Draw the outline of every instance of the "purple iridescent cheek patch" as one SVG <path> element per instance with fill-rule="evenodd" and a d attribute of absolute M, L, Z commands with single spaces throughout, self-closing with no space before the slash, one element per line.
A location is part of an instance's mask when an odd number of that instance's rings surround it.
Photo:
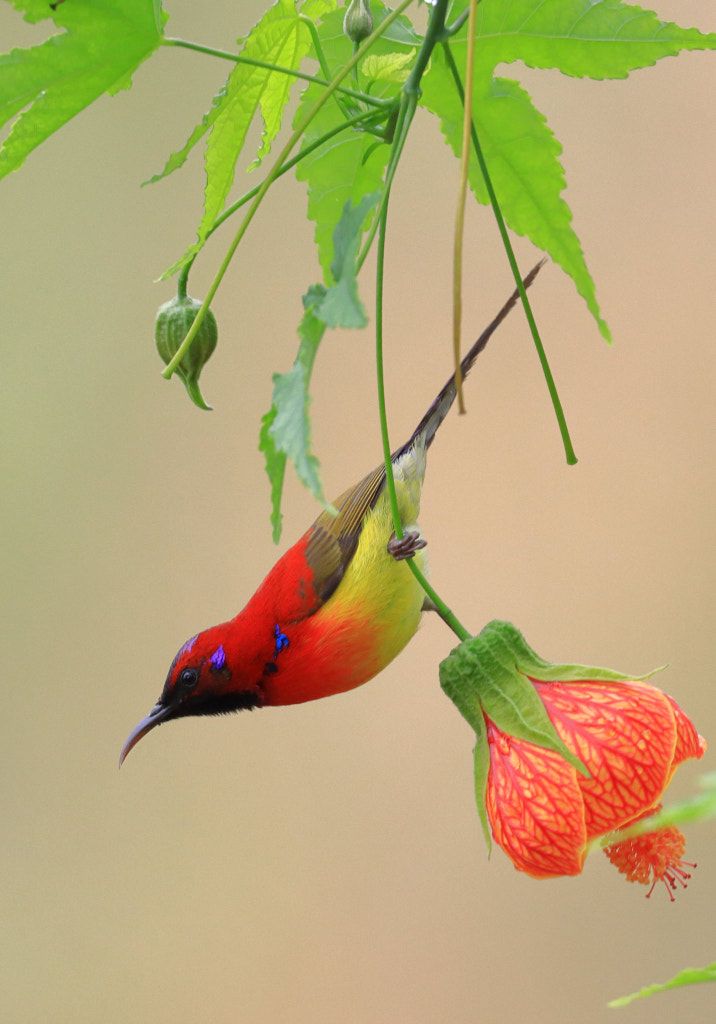
<path fill-rule="evenodd" d="M 223 645 L 219 645 L 219 647 L 214 651 L 210 657 L 210 662 L 212 670 L 217 672 L 222 670 L 225 666 L 226 662 L 226 657 Z"/>

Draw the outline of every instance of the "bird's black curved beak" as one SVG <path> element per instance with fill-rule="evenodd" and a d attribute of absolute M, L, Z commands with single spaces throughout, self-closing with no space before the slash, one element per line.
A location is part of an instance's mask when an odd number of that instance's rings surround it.
<path fill-rule="evenodd" d="M 129 735 L 122 748 L 119 759 L 119 767 L 121 767 L 126 757 L 135 745 L 150 731 L 156 726 L 170 717 L 175 708 L 170 705 L 164 705 L 159 701 L 152 709 L 147 716 L 140 721 L 134 728 Z"/>

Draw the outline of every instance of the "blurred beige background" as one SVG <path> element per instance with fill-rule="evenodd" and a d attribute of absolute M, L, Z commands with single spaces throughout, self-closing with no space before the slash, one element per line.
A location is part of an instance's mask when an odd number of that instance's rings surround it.
<path fill-rule="evenodd" d="M 154 312 L 172 288 L 151 282 L 191 238 L 200 210 L 201 156 L 161 186 L 139 189 L 199 118 L 228 69 L 206 56 L 167 50 L 139 70 L 132 91 L 99 102 L 33 155 L 0 189 L 4 245 L 1 278 L 4 537 L 2 952 L 0 1014 L 7 1023 L 340 1024 L 601 1024 L 615 1019 L 607 999 L 716 956 L 716 829 L 695 826 L 687 838 L 698 876 L 675 905 L 628 884 L 596 853 L 579 879 L 539 883 L 517 874 L 498 849 L 487 863 L 473 805 L 470 730 L 438 689 L 437 665 L 454 641 L 438 618 L 429 618 L 410 647 L 380 678 L 355 692 L 311 705 L 174 724 L 151 735 L 117 773 L 119 744 L 157 696 L 175 649 L 193 632 L 238 610 L 276 557 L 268 526 L 268 489 L 256 445 L 259 419 L 269 402 L 272 374 L 292 361 L 301 292 L 318 277 L 302 187 L 284 178 L 252 228 L 215 304 L 221 343 L 202 380 L 213 414 L 192 407 L 178 382 L 164 383 L 151 337 Z M 669 661 L 661 681 L 716 744 L 713 629 L 714 367 L 714 55 L 693 53 L 636 74 L 627 82 L 597 84 L 514 68 L 564 144 L 570 203 L 616 344 L 609 350 L 564 274 L 550 266 L 532 293 L 581 461 L 568 469 L 525 323 L 514 314 L 469 382 L 467 418 L 451 417 L 432 453 L 423 513 L 435 584 L 475 631 L 494 616 L 512 619 L 546 658 L 602 663 L 637 673 Z M 449 368 L 450 250 L 457 168 L 433 125 L 421 115 L 396 187 L 388 264 L 387 367 L 393 440 L 411 430 Z M 337 492 L 380 459 L 371 334 L 329 335 L 316 366 L 313 407 L 315 444 L 329 493 Z M 465 326 L 480 330 L 511 289 L 489 212 L 469 207 Z M 170 32 L 222 47 L 249 27 L 263 4 L 172 0 Z M 703 987 L 621 1010 L 624 1021 L 698 1024 L 713 1019 L 714 988 Z M 288 474 L 285 544 L 311 522 L 316 506 Z M 707 29 L 716 27 L 713 3 L 659 0 L 660 14 Z M 43 38 L 4 4 L 0 9 L 1 49 Z M 220 233 L 192 274 L 193 293 L 205 290 L 229 237 Z M 680 771 L 671 795 L 687 795 L 714 757 Z M 518 246 L 525 269 L 536 254 Z"/>

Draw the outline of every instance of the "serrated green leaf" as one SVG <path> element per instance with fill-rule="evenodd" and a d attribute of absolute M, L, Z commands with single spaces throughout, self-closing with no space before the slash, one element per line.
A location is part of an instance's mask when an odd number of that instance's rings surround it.
<path fill-rule="evenodd" d="M 113 94 L 130 86 L 133 72 L 160 44 L 165 19 L 160 4 L 150 0 L 74 0 L 60 4 L 53 10 L 49 3 L 38 0 L 9 0 L 32 23 L 50 19 L 65 31 L 30 49 L 16 49 L 0 56 L 0 126 L 20 114 L 0 148 L 0 178 L 18 168 L 36 147 L 104 93 Z"/>
<path fill-rule="evenodd" d="M 514 0 L 507 5 L 501 0 L 482 0 L 478 8 L 474 93 L 474 118 L 506 224 L 549 254 L 573 280 L 606 340 L 610 340 L 610 330 L 600 314 L 593 282 L 572 224 L 572 214 L 562 198 L 566 179 L 559 159 L 561 148 L 542 115 L 515 81 L 492 77 L 497 64 L 520 61 L 532 67 L 555 68 L 568 75 L 601 79 L 626 77 L 631 71 L 686 49 L 716 49 L 716 36 L 662 22 L 652 12 L 613 0 Z M 422 103 L 439 116 L 445 138 L 456 153 L 460 149 L 462 108 L 442 53 L 436 50 L 430 71 L 424 76 Z M 470 169 L 470 186 L 481 203 L 489 202 L 478 164 L 473 158 Z M 465 67 L 466 40 L 463 32 L 449 43 L 460 71 Z M 468 0 L 455 0 L 450 17 L 466 10 Z"/>
<path fill-rule="evenodd" d="M 652 984 L 626 996 L 609 1001 L 608 1006 L 612 1008 L 618 1008 L 626 1006 L 636 1000 L 669 990 L 689 985 L 716 981 L 716 961 L 703 967 L 695 968 L 686 968 L 672 978 L 665 982 Z"/>
<path fill-rule="evenodd" d="M 156 183 L 183 166 L 192 150 L 210 128 L 220 111 L 226 96 L 226 85 L 224 85 L 212 99 L 212 104 L 208 112 L 203 116 L 201 121 L 192 131 L 184 145 L 170 155 L 161 171 L 156 173 L 142 183 L 143 185 Z"/>
<path fill-rule="evenodd" d="M 368 82 L 378 82 L 403 83 L 407 79 L 416 55 L 416 50 L 412 49 L 402 53 L 391 53 L 379 56 L 374 54 L 369 54 L 360 65 L 360 72 Z"/>
<path fill-rule="evenodd" d="M 259 439 L 259 450 L 263 452 L 265 460 L 265 470 L 269 478 L 271 489 L 271 515 L 272 535 L 274 543 L 278 543 L 281 535 L 283 518 L 281 510 L 281 502 L 286 462 L 286 455 L 278 449 L 270 430 L 276 418 L 277 412 L 276 406 L 272 405 L 268 412 L 262 417 Z"/>
<path fill-rule="evenodd" d="M 365 196 L 355 207 L 348 201 L 334 233 L 334 255 L 331 267 L 333 282 L 315 308 L 315 313 L 328 327 L 361 328 L 367 325 L 368 320 L 358 294 L 356 270 L 356 259 L 363 227 L 367 217 L 380 198 L 380 192 Z"/>
<path fill-rule="evenodd" d="M 265 466 L 271 485 L 273 538 L 276 543 L 280 539 L 282 520 L 280 509 L 286 459 L 292 462 L 302 483 L 325 505 L 325 500 L 318 470 L 318 461 L 311 451 L 311 438 L 309 412 L 310 399 L 308 390 L 315 357 L 327 326 L 315 315 L 315 308 L 326 294 L 322 285 L 311 287 L 304 297 L 304 314 L 299 325 L 299 349 L 291 370 L 281 374 L 274 374 L 272 406 L 262 419 L 259 446 L 265 457 Z"/>
<path fill-rule="evenodd" d="M 237 162 L 256 114 L 260 112 L 263 122 L 262 139 L 252 167 L 256 167 L 268 153 L 281 126 L 284 110 L 296 81 L 295 77 L 273 70 L 240 63 L 234 66 L 224 87 L 214 99 L 212 106 L 183 147 L 171 156 L 159 177 L 180 166 L 193 146 L 208 132 L 205 159 L 206 180 L 203 215 L 197 231 L 197 240 L 162 276 L 169 276 L 186 263 L 201 249 L 216 219 L 222 211 L 232 186 Z M 311 49 L 311 38 L 306 25 L 301 22 L 295 0 L 276 0 L 248 35 L 241 51 L 242 56 L 296 70 Z M 301 9 L 315 18 L 335 8 L 337 0 L 311 0 Z"/>
<path fill-rule="evenodd" d="M 554 68 L 569 76 L 602 79 L 624 78 L 633 70 L 653 65 L 660 59 L 687 50 L 716 49 L 716 34 L 704 34 L 693 28 L 684 29 L 673 23 L 661 21 L 656 13 L 638 6 L 611 0 L 512 0 L 508 6 L 501 0 L 481 0 L 477 17 L 476 71 L 478 75 L 491 72 L 497 64 L 519 61 L 536 68 Z M 468 0 L 456 0 L 453 16 L 466 8 Z"/>
<path fill-rule="evenodd" d="M 515 81 L 499 78 L 477 82 L 473 101 L 475 124 L 498 199 L 507 224 L 516 233 L 525 236 L 546 252 L 571 276 L 605 338 L 610 341 L 609 329 L 599 312 L 593 280 L 587 268 L 579 240 L 572 227 L 572 213 L 561 195 L 566 185 L 564 171 L 559 159 L 562 148 L 526 92 Z M 462 134 L 462 105 L 442 52 L 434 54 L 431 71 L 424 79 L 422 103 L 439 117 L 444 137 L 456 155 L 460 154 Z M 479 202 L 489 205 L 489 198 L 482 174 L 473 151 L 470 159 L 469 184 Z"/>
<path fill-rule="evenodd" d="M 388 144 L 376 144 L 376 136 L 350 127 L 298 163 L 296 170 L 297 178 L 308 184 L 308 216 L 316 225 L 315 236 L 319 259 L 326 283 L 330 284 L 334 233 L 347 202 L 358 203 L 364 196 L 381 190 L 390 149 Z M 343 10 L 325 16 L 318 29 L 326 60 L 332 71 L 344 66 L 353 54 L 352 44 L 342 32 Z M 379 57 L 388 53 L 413 51 L 419 41 L 406 18 L 398 18 L 374 45 L 371 52 Z M 304 134 L 304 143 L 308 145 L 341 123 L 342 115 L 336 104 L 326 104 Z M 294 123 L 298 123 L 318 97 L 320 86 L 310 85 L 304 92 Z M 384 82 L 376 84 L 373 95 L 385 97 L 396 95 L 400 87 L 397 83 Z M 372 3 L 372 9 L 376 26 L 387 11 L 382 4 Z"/>

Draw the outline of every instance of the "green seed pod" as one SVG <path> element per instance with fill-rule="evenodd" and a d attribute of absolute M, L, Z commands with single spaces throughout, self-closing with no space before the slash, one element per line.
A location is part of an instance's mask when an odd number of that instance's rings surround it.
<path fill-rule="evenodd" d="M 176 296 L 158 308 L 155 324 L 155 339 L 157 350 L 164 363 L 168 364 L 176 353 L 192 325 L 201 306 L 199 301 L 189 296 L 180 297 Z M 207 410 L 212 409 L 205 401 L 199 387 L 198 380 L 203 367 L 211 356 L 217 344 L 218 333 L 216 320 L 211 310 L 207 309 L 194 340 L 178 366 L 176 372 L 183 382 L 192 401 L 200 408 Z"/>
<path fill-rule="evenodd" d="M 370 8 L 370 0 L 351 0 L 345 15 L 343 25 L 344 34 L 357 46 L 373 32 L 373 19 Z"/>

